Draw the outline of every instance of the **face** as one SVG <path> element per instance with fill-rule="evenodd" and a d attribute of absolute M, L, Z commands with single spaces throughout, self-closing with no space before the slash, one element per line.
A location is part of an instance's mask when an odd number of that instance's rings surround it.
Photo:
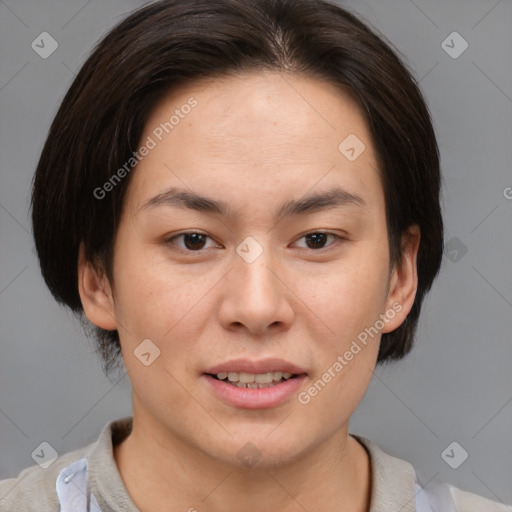
<path fill-rule="evenodd" d="M 282 464 L 314 449 L 339 432 L 346 436 L 349 418 L 367 389 L 377 357 L 381 333 L 397 328 L 411 307 L 415 289 L 415 246 L 403 269 L 390 272 L 384 196 L 369 130 L 356 104 L 332 85 L 306 77 L 258 72 L 190 85 L 167 96 L 150 115 L 140 143 L 148 149 L 131 176 L 114 250 L 113 281 L 102 289 L 106 297 L 100 309 L 89 304 L 86 291 L 80 289 L 88 318 L 104 328 L 119 330 L 124 360 L 133 387 L 134 417 L 168 441 L 185 444 L 203 454 L 231 464 L 241 464 L 240 449 L 250 442 L 255 446 L 262 465 Z"/>

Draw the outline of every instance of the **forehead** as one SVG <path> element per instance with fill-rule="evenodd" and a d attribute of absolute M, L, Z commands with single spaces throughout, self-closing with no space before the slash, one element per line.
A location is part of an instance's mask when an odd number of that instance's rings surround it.
<path fill-rule="evenodd" d="M 239 197 L 233 208 L 242 207 L 245 200 L 287 194 L 294 197 L 303 195 L 316 186 L 342 185 L 348 192 L 358 195 L 381 195 L 376 159 L 368 128 L 357 104 L 347 95 L 331 84 L 312 78 L 271 72 L 254 72 L 196 82 L 171 92 L 156 106 L 148 118 L 140 144 L 151 141 L 152 148 L 137 166 L 128 192 L 134 207 L 139 207 L 151 197 L 173 186 L 186 187 L 202 195 L 219 196 L 226 199 Z"/>

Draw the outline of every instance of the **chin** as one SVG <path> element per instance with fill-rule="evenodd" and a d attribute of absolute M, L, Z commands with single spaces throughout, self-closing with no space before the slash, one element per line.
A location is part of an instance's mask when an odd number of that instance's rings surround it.
<path fill-rule="evenodd" d="M 267 470 L 293 463 L 307 452 L 313 443 L 308 443 L 296 437 L 297 431 L 288 433 L 283 430 L 280 435 L 272 433 L 272 429 L 266 429 L 262 435 L 255 435 L 254 430 L 237 434 L 229 442 L 220 444 L 218 450 L 212 456 L 216 461 L 220 461 L 230 466 L 235 466 L 241 469 L 245 468 Z"/>

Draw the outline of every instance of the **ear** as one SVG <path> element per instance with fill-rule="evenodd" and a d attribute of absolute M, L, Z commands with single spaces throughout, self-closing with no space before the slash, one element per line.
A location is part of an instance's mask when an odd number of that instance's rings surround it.
<path fill-rule="evenodd" d="M 409 313 L 414 303 L 418 284 L 417 269 L 417 256 L 420 240 L 420 231 L 419 226 L 415 225 L 409 227 L 407 231 L 402 234 L 402 261 L 399 267 L 396 265 L 392 272 L 386 304 L 386 311 L 393 311 L 397 314 L 386 323 L 382 331 L 384 333 L 393 331 L 401 325 Z"/>
<path fill-rule="evenodd" d="M 96 268 L 91 261 L 87 260 L 85 253 L 85 248 L 82 241 L 79 248 L 78 269 L 78 284 L 80 297 L 85 314 L 90 321 L 97 326 L 106 330 L 113 330 L 117 329 L 112 289 L 104 270 Z"/>

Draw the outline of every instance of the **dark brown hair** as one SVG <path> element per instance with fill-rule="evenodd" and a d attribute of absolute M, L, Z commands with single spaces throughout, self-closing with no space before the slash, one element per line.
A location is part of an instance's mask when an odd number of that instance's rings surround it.
<path fill-rule="evenodd" d="M 404 323 L 394 331 L 382 335 L 378 361 L 401 359 L 411 348 L 423 299 L 439 270 L 443 251 L 443 227 L 440 203 L 439 153 L 428 109 L 415 80 L 388 43 L 352 14 L 336 5 L 322 0 L 163 0 L 140 8 L 111 30 L 96 47 L 79 72 L 66 95 L 51 126 L 34 178 L 32 196 L 32 217 L 35 242 L 44 279 L 56 300 L 68 306 L 85 320 L 78 290 L 77 262 L 79 245 L 83 240 L 88 258 L 103 265 L 110 280 L 112 276 L 112 250 L 130 173 L 100 200 L 94 192 L 105 183 L 127 162 L 139 146 L 142 132 L 150 112 L 168 91 L 192 80 L 259 69 L 301 74 L 326 80 L 354 97 L 368 123 L 379 161 L 379 170 L 385 195 L 390 259 L 390 265 L 401 262 L 401 234 L 412 224 L 420 225 L 421 239 L 417 262 L 418 286 L 414 304 Z M 106 373 L 121 362 L 118 332 L 96 328 L 95 333 Z"/>

